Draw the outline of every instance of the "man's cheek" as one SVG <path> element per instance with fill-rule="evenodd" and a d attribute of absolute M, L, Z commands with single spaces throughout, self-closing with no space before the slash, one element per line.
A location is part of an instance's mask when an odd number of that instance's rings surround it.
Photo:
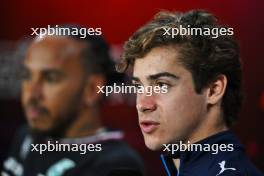
<path fill-rule="evenodd" d="M 71 91 L 66 91 L 60 88 L 53 88 L 55 89 L 49 88 L 51 89 L 47 89 L 47 91 L 45 93 L 45 98 L 44 100 L 47 105 L 51 109 L 55 109 L 59 110 L 64 106 L 62 105 L 67 104 L 69 96 L 70 98 L 71 96 Z"/>
<path fill-rule="evenodd" d="M 64 96 L 67 96 L 69 91 L 65 91 L 65 88 L 62 86 L 57 85 L 55 86 L 47 86 L 45 90 L 43 91 L 45 95 L 48 99 L 56 100 L 57 98 L 61 100 L 62 98 L 63 100 Z"/>
<path fill-rule="evenodd" d="M 173 113 L 167 116 L 168 117 L 161 127 L 161 131 L 162 137 L 166 138 L 170 138 L 170 136 L 174 136 L 176 131 L 178 130 L 179 123 L 182 123 L 176 119 L 177 114 L 176 114 L 172 112 Z"/>
<path fill-rule="evenodd" d="M 167 125 L 165 124 L 160 124 L 160 125 L 156 132 L 157 132 L 156 135 L 160 140 L 164 140 L 166 137 L 167 136 L 169 135 L 169 129 Z"/>

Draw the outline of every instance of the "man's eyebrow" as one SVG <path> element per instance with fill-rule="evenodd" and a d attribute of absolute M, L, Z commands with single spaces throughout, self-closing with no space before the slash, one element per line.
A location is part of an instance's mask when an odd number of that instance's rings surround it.
<path fill-rule="evenodd" d="M 175 79 L 179 79 L 179 77 L 171 73 L 167 72 L 160 72 L 162 73 L 152 74 L 154 75 L 149 75 L 148 78 L 149 80 L 153 80 L 157 79 L 161 77 L 169 77 Z"/>
<path fill-rule="evenodd" d="M 54 74 L 63 76 L 65 74 L 63 72 L 57 69 L 45 69 L 41 71 L 43 74 Z"/>

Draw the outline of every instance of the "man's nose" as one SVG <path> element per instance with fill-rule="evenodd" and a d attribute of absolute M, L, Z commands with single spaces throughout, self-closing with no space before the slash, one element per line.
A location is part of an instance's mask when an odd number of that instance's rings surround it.
<path fill-rule="evenodd" d="M 31 100 L 32 99 L 41 99 L 43 97 L 43 93 L 42 90 L 43 92 L 43 87 L 41 83 L 42 82 L 36 81 L 31 81 L 33 82 L 29 83 L 28 88 L 28 90 L 27 90 L 29 94 Z"/>
<path fill-rule="evenodd" d="M 151 112 L 156 110 L 157 106 L 155 99 L 155 97 L 151 95 L 152 96 L 149 96 L 145 94 L 138 94 L 137 97 L 137 103 L 136 107 L 139 112 L 141 112 L 146 113 Z"/>

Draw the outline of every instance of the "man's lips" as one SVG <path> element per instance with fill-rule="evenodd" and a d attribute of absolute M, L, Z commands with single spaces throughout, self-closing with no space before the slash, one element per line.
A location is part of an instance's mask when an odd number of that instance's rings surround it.
<path fill-rule="evenodd" d="M 148 120 L 143 120 L 141 121 L 140 122 L 140 126 L 141 130 L 145 133 L 148 133 L 149 134 L 153 132 L 157 129 L 160 124 L 160 123 L 154 121 Z"/>
<path fill-rule="evenodd" d="M 39 118 L 44 112 L 41 110 L 37 108 L 27 108 L 26 111 L 27 118 L 30 120 L 34 120 Z"/>

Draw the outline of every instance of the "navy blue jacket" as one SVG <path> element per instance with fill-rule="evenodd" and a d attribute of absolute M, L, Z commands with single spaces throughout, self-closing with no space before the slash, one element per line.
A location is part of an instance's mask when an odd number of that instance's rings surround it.
<path fill-rule="evenodd" d="M 180 151 L 175 154 L 171 154 L 161 155 L 162 162 L 168 176 L 263 176 L 263 174 L 258 170 L 255 167 L 249 160 L 246 156 L 245 152 L 243 147 L 235 135 L 229 131 L 225 131 L 214 135 L 196 143 L 201 144 L 233 144 L 234 151 L 221 151 L 219 150 L 217 154 L 212 154 L 212 152 L 204 151 Z M 180 159 L 180 166 L 178 171 L 174 165 L 173 159 L 178 159 L 176 158 Z"/>

